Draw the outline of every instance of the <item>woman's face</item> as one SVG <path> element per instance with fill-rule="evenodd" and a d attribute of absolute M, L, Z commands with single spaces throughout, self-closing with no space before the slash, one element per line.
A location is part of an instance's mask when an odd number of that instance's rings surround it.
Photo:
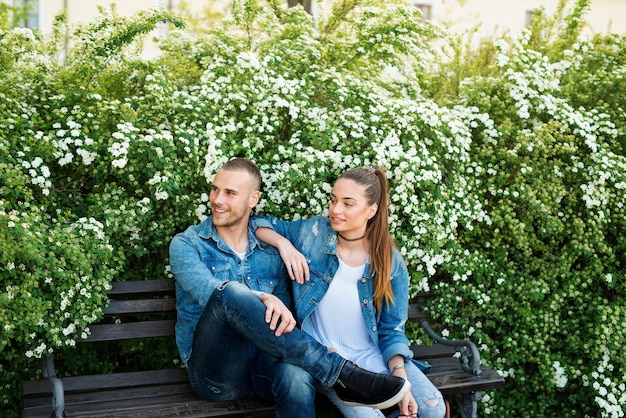
<path fill-rule="evenodd" d="M 355 238 L 364 235 L 367 225 L 367 221 L 374 216 L 377 210 L 377 204 L 369 205 L 365 193 L 365 187 L 352 180 L 343 178 L 336 181 L 331 193 L 331 201 L 329 207 L 329 216 L 333 230 L 339 232 L 346 238 Z"/>

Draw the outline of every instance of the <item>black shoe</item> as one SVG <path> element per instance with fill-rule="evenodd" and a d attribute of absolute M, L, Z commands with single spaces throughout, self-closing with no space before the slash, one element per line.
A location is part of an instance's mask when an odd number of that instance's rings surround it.
<path fill-rule="evenodd" d="M 410 382 L 398 377 L 370 372 L 359 367 L 351 361 L 346 361 L 335 384 L 332 387 L 340 399 L 348 406 L 365 406 L 380 409 L 387 409 L 397 404 L 411 388 Z"/>

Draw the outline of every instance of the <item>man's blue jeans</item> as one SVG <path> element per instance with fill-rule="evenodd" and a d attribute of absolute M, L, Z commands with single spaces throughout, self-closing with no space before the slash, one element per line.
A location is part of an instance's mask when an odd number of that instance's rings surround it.
<path fill-rule="evenodd" d="M 307 373 L 323 387 L 330 387 L 335 383 L 345 362 L 341 356 L 327 349 L 298 328 L 289 333 L 276 337 L 265 321 L 266 308 L 255 293 L 239 282 L 225 282 L 216 289 L 209 300 L 195 329 L 191 356 L 187 365 L 190 381 L 195 390 L 202 398 L 215 401 L 245 398 L 255 394 L 252 382 L 252 369 L 255 374 L 255 385 L 260 385 L 264 378 L 272 383 L 272 391 L 282 391 L 273 395 L 280 408 L 287 407 L 293 402 L 295 407 L 298 399 L 291 399 L 294 388 L 289 388 L 288 382 L 303 384 L 302 390 L 295 390 L 301 395 L 308 391 L 306 386 L 310 384 L 299 369 Z M 300 404 L 295 414 L 284 416 L 305 416 Z M 257 353 L 257 349 L 262 350 L 263 354 Z M 281 362 L 286 364 L 276 368 Z M 259 363 L 256 368 L 253 360 Z M 270 361 L 273 356 L 276 362 Z"/>
<path fill-rule="evenodd" d="M 266 401 L 276 404 L 276 417 L 281 418 L 294 418 L 315 417 L 315 406 L 316 386 L 315 381 L 310 374 L 300 367 L 284 362 L 259 350 L 257 357 L 253 362 L 252 383 L 256 394 Z"/>

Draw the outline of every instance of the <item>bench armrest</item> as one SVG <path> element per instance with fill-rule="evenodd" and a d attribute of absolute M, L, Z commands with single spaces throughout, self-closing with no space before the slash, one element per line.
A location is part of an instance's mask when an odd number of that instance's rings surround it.
<path fill-rule="evenodd" d="M 476 345 L 472 342 L 468 340 L 452 340 L 444 338 L 433 331 L 426 319 L 421 319 L 419 323 L 426 333 L 435 341 L 440 344 L 448 346 L 454 346 L 456 350 L 461 355 L 460 360 L 462 368 L 467 372 L 470 372 L 475 375 L 480 375 L 481 371 L 480 364 L 480 356 Z M 469 364 L 469 357 L 471 357 L 471 367 Z"/>

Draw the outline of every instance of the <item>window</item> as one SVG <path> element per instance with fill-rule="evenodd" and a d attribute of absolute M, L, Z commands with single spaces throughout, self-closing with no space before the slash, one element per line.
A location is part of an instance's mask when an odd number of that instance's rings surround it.
<path fill-rule="evenodd" d="M 532 20 L 535 14 L 535 9 L 527 9 L 525 13 L 525 26 L 530 26 L 532 22 Z"/>
<path fill-rule="evenodd" d="M 14 0 L 13 3 L 14 7 L 24 9 L 24 17 L 21 21 L 21 26 L 28 28 L 39 28 L 39 0 Z"/>
<path fill-rule="evenodd" d="M 177 5 L 177 0 L 154 0 L 155 7 L 164 8 L 169 11 L 173 11 Z M 170 29 L 170 25 L 166 22 L 162 22 L 157 24 L 156 32 L 160 35 L 164 35 L 168 33 Z"/>
<path fill-rule="evenodd" d="M 165 8 L 168 10 L 172 11 L 174 7 L 174 0 L 157 0 L 156 2 L 156 6 L 160 7 Z"/>
<path fill-rule="evenodd" d="M 431 4 L 421 3 L 415 3 L 414 6 L 418 8 L 422 13 L 422 19 L 425 20 L 431 20 L 432 16 L 432 6 Z"/>

